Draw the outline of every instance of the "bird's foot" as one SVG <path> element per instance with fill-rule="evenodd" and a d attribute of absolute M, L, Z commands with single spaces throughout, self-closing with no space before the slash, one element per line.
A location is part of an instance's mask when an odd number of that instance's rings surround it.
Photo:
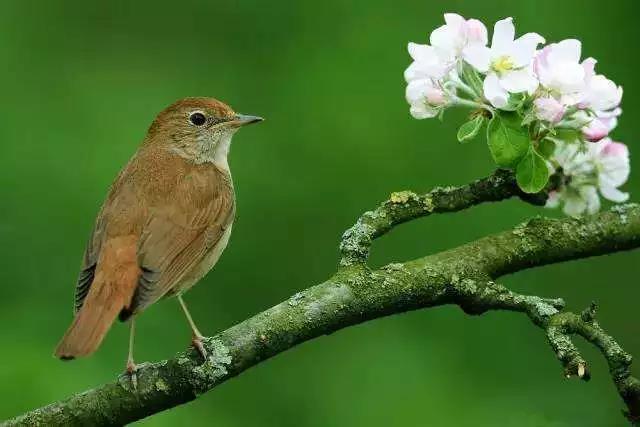
<path fill-rule="evenodd" d="M 201 335 L 195 335 L 192 339 L 192 344 L 195 349 L 196 349 L 203 359 L 203 363 L 204 361 L 206 363 L 209 359 L 208 353 L 203 344 L 202 339 L 205 338 Z"/>
<path fill-rule="evenodd" d="M 137 380 L 137 366 L 132 359 L 127 361 L 126 370 L 127 374 L 130 378 L 131 384 L 134 390 L 137 390 L 138 381 Z"/>

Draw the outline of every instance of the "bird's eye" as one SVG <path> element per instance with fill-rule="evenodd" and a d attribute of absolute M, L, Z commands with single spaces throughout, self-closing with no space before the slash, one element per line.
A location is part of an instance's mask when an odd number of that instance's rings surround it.
<path fill-rule="evenodd" d="M 194 112 L 189 116 L 189 120 L 193 125 L 200 126 L 204 125 L 206 121 L 206 118 L 204 114 L 200 112 Z"/>

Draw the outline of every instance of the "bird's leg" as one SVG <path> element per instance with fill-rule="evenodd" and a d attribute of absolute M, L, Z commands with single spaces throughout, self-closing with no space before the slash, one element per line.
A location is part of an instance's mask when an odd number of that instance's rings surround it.
<path fill-rule="evenodd" d="M 177 298 L 183 310 L 192 331 L 192 344 L 200 354 L 205 362 L 206 362 L 208 358 L 208 354 L 202 342 L 202 340 L 204 337 L 200 332 L 194 322 L 189 312 L 183 299 L 181 294 L 178 294 Z"/>
<path fill-rule="evenodd" d="M 132 317 L 130 327 L 129 346 L 127 362 L 126 367 L 126 371 L 130 378 L 133 388 L 133 389 L 137 389 L 137 367 L 134 361 L 133 356 L 133 352 L 135 329 L 135 317 Z"/>

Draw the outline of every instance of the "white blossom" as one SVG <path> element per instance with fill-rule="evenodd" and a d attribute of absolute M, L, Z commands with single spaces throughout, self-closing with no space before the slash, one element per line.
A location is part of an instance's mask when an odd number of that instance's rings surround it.
<path fill-rule="evenodd" d="M 549 196 L 546 207 L 556 207 L 562 204 L 563 210 L 567 215 L 578 216 L 585 213 L 592 214 L 598 211 L 600 207 L 599 191 L 603 198 L 619 203 L 628 200 L 628 194 L 617 189 L 626 182 L 630 172 L 629 155 L 626 145 L 606 138 L 597 143 L 589 144 L 584 147 L 577 143 L 559 143 L 553 158 L 559 165 L 566 182 Z"/>
<path fill-rule="evenodd" d="M 487 44 L 488 40 L 487 30 L 483 23 L 475 19 L 466 20 L 459 14 L 448 13 L 443 16 L 446 24 L 433 31 L 430 36 L 430 43 L 439 53 L 441 57 L 453 60 L 461 56 L 464 49 L 469 45 L 479 44 L 483 46 Z"/>
<path fill-rule="evenodd" d="M 407 101 L 410 105 L 410 114 L 417 120 L 439 116 L 445 108 L 456 106 L 474 109 L 472 124 L 482 126 L 485 119 L 506 121 L 513 131 L 531 140 L 529 147 L 540 148 L 539 155 L 543 156 L 551 174 L 558 173 L 561 184 L 549 194 L 547 207 L 561 207 L 566 214 L 573 216 L 595 213 L 600 209 L 601 197 L 616 203 L 626 201 L 629 195 L 619 189 L 627 181 L 630 172 L 629 153 L 626 145 L 612 141 L 609 136 L 616 126 L 621 112 L 622 87 L 595 71 L 596 60 L 592 58 L 581 60 L 582 46 L 580 40 L 568 39 L 537 49 L 544 40 L 538 33 L 528 33 L 516 39 L 512 18 L 502 19 L 495 24 L 490 48 L 486 26 L 480 21 L 449 13 L 444 15 L 445 23 L 431 33 L 428 44 L 409 43 L 408 50 L 413 62 L 405 71 Z M 501 150 L 501 136 L 496 132 L 488 132 L 490 150 Z M 557 148 L 552 154 L 542 149 L 541 140 L 552 140 Z M 459 139 L 470 132 L 468 123 L 458 133 Z M 508 116 L 496 110 L 512 111 Z M 520 163 L 513 168 L 519 173 Z M 542 175 L 539 167 L 535 174 Z"/>
<path fill-rule="evenodd" d="M 561 191 L 554 191 L 550 192 L 547 200 L 546 207 L 551 208 L 556 208 L 563 205 L 563 212 L 567 215 L 575 217 L 579 216 L 585 213 L 592 214 L 597 213 L 600 208 L 600 200 L 595 186 L 591 185 L 586 185 L 578 187 L 566 187 Z"/>
<path fill-rule="evenodd" d="M 568 39 L 547 46 L 537 53 L 534 63 L 534 70 L 542 86 L 560 98 L 562 103 L 566 105 L 574 105 L 581 101 L 586 87 L 586 81 L 595 64 L 595 60 L 590 58 L 580 63 L 582 45 L 580 41 L 573 39 Z"/>
<path fill-rule="evenodd" d="M 627 181 L 630 173 L 630 165 L 628 147 L 624 144 L 619 142 L 615 142 L 608 138 L 598 143 L 591 146 L 594 152 L 595 164 L 598 176 L 598 186 L 602 196 L 611 201 L 619 203 L 627 201 L 629 196 L 628 193 L 621 192 L 618 188 Z"/>
<path fill-rule="evenodd" d="M 462 16 L 451 13 L 444 14 L 445 24 L 432 32 L 430 36 L 431 45 L 409 42 L 408 47 L 409 54 L 414 61 L 405 71 L 405 80 L 409 82 L 414 79 L 429 78 L 437 80 L 442 79 L 454 66 L 456 61 L 461 55 L 464 48 L 470 44 L 487 44 L 487 31 L 485 25 L 475 19 L 466 20 Z"/>
<path fill-rule="evenodd" d="M 487 74 L 484 83 L 484 95 L 497 109 L 507 106 L 510 93 L 516 93 L 527 92 L 531 94 L 537 89 L 538 83 L 531 66 L 538 44 L 545 42 L 544 38 L 536 33 L 528 33 L 515 40 L 515 29 L 512 18 L 506 18 L 495 24 L 491 48 L 478 44 L 470 44 L 463 51 L 463 58 L 478 71 Z"/>

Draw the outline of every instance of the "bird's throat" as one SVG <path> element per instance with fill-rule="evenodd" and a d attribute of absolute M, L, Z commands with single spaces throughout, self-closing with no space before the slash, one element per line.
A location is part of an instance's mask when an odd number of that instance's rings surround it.
<path fill-rule="evenodd" d="M 230 148 L 233 133 L 230 132 L 219 135 L 216 141 L 208 138 L 199 139 L 195 143 L 181 146 L 171 146 L 170 150 L 176 154 L 184 158 L 197 164 L 211 163 L 224 170 L 229 170 L 228 159 L 228 155 Z"/>
<path fill-rule="evenodd" d="M 233 134 L 229 133 L 222 136 L 218 142 L 215 146 L 213 150 L 213 156 L 211 160 L 214 164 L 223 169 L 229 171 L 228 156 L 230 149 L 231 142 Z"/>

